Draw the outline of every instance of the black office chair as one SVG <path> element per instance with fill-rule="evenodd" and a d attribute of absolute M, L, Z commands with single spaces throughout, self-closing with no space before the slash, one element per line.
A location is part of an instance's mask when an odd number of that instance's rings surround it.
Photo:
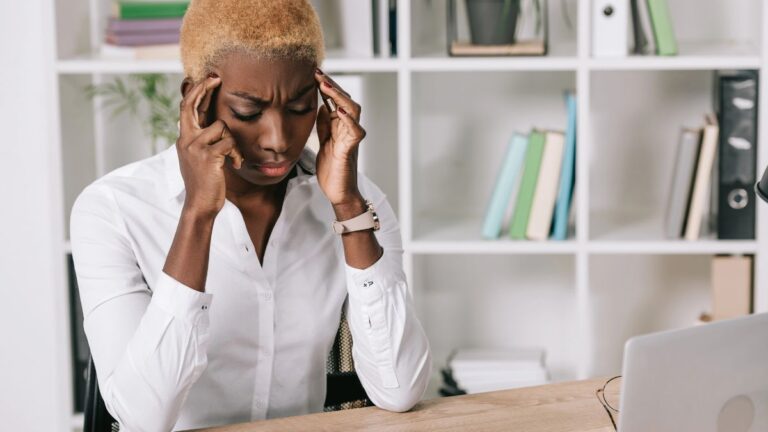
<path fill-rule="evenodd" d="M 366 393 L 354 369 L 351 354 L 352 339 L 345 316 L 343 314 L 333 347 L 329 355 L 327 365 L 327 391 L 324 406 L 324 411 L 333 411 L 363 407 L 373 405 Z M 83 432 L 118 432 L 120 428 L 118 422 L 110 415 L 100 394 L 95 367 L 91 357 L 88 364 L 84 411 L 84 421 Z"/>

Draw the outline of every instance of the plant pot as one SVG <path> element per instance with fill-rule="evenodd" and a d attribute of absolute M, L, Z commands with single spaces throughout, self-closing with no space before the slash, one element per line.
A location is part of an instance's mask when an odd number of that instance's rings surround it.
<path fill-rule="evenodd" d="M 515 34 L 520 5 L 520 0 L 466 0 L 466 4 L 469 21 L 471 40 L 472 44 L 481 45 L 503 45 L 515 43 Z"/>

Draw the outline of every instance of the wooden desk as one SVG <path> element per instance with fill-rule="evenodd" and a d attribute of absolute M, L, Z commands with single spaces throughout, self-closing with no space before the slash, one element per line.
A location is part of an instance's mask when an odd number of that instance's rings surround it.
<path fill-rule="evenodd" d="M 463 431 L 590 432 L 610 432 L 614 431 L 607 414 L 595 395 L 595 390 L 604 384 L 605 379 L 559 383 L 536 387 L 434 399 L 422 401 L 407 413 L 393 413 L 374 407 L 281 418 L 200 430 L 210 432 L 314 431 Z"/>

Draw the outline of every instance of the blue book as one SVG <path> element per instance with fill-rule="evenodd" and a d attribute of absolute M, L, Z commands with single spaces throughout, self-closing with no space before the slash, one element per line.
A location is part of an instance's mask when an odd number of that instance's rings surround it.
<path fill-rule="evenodd" d="M 565 152 L 563 156 L 563 161 L 558 195 L 555 208 L 552 234 L 551 238 L 554 240 L 565 240 L 567 235 L 569 210 L 571 205 L 574 186 L 575 169 L 576 137 L 576 100 L 575 95 L 571 92 L 567 92 L 566 95 L 567 117 L 568 115 L 565 142 Z"/>
<path fill-rule="evenodd" d="M 514 133 L 509 141 L 504 159 L 498 173 L 495 186 L 488 206 L 486 212 L 482 230 L 482 236 L 487 239 L 495 239 L 500 237 L 502 226 L 507 209 L 511 200 L 514 193 L 515 193 L 520 182 L 522 168 L 528 142 L 527 136 L 518 133 Z"/>

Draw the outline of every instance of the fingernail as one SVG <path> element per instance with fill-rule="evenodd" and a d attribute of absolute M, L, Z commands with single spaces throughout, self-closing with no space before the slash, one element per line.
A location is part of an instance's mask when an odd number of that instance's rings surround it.
<path fill-rule="evenodd" d="M 325 82 L 324 80 L 323 85 L 328 88 L 333 88 L 333 86 L 326 81 Z"/>
<path fill-rule="evenodd" d="M 320 75 L 324 75 L 321 69 L 317 68 L 316 68 L 315 72 Z"/>
<path fill-rule="evenodd" d="M 344 108 L 339 106 L 338 109 L 339 113 L 340 111 L 341 113 L 346 115 L 347 114 L 345 110 L 343 109 Z"/>

